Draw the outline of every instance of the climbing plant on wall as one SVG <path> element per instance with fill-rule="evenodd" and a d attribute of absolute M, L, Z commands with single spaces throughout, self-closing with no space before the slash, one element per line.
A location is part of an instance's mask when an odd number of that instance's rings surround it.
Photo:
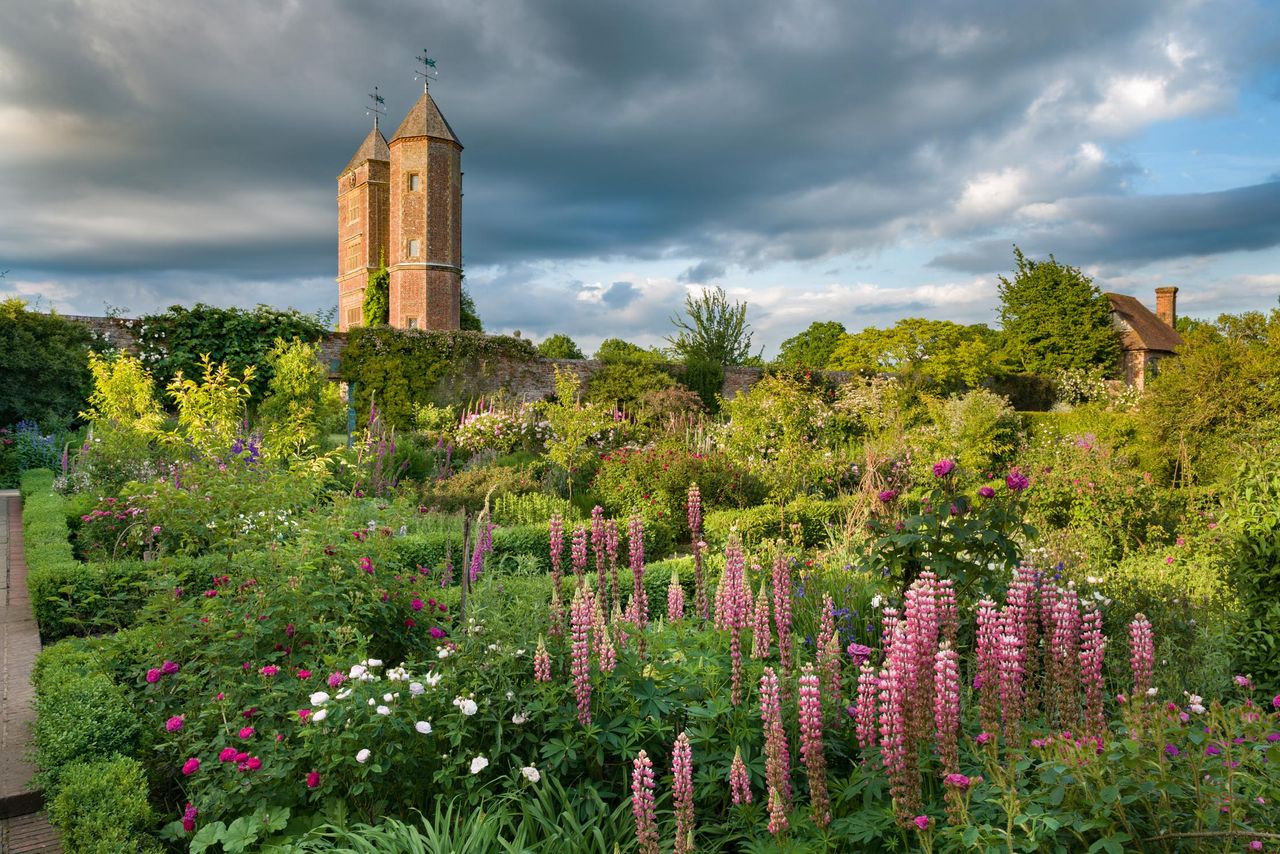
<path fill-rule="evenodd" d="M 528 340 L 464 331 L 438 331 L 402 330 L 384 326 L 359 328 L 349 331 L 340 370 L 343 379 L 356 383 L 358 412 L 367 413 L 371 396 L 376 395 L 378 408 L 387 423 L 399 427 L 412 426 L 415 404 L 458 402 L 450 399 L 451 380 L 485 372 L 491 361 L 504 358 L 526 361 L 537 360 L 537 351 Z"/>

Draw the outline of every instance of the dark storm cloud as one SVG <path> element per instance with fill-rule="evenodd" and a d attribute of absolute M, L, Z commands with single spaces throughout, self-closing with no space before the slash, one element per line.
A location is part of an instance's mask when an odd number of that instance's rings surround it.
<path fill-rule="evenodd" d="M 679 278 L 681 282 L 697 284 L 707 284 L 723 278 L 728 270 L 724 264 L 712 261 L 703 261 L 688 268 L 680 274 Z"/>
<path fill-rule="evenodd" d="M 133 274 L 150 282 L 231 281 L 324 281 L 335 269 L 333 179 L 366 133 L 365 94 L 375 82 L 386 96 L 388 137 L 418 94 L 412 56 L 425 45 L 440 64 L 434 95 L 465 144 L 465 255 L 471 267 L 526 276 L 536 263 L 588 259 L 703 258 L 685 274 L 690 283 L 723 276 L 727 264 L 756 270 L 774 263 L 875 250 L 911 236 L 982 237 L 1022 204 L 1090 197 L 1078 219 L 1114 223 L 1119 240 L 1128 210 L 1125 164 L 1072 160 L 1086 138 L 1118 139 L 1152 121 L 1208 103 L 1252 63 L 1265 12 L 1245 0 L 1206 10 L 1191 2 L 1086 0 L 1067 4 L 953 3 L 943 16 L 926 0 L 893 4 L 836 0 L 604 3 L 587 0 L 420 0 L 121 4 L 112 0 L 0 0 L 0 269 L 14 267 L 27 281 Z M 582 312 L 664 305 L 677 294 L 609 290 Z M 1156 108 L 1133 109 L 1115 95 L 1115 80 L 1163 80 Z M 1152 217 L 1145 252 L 1177 251 L 1191 225 Z M 572 289 L 542 293 L 549 322 L 564 316 Z M 1276 242 L 1270 228 L 1249 218 L 1234 222 L 1252 241 Z M 504 316 L 501 273 L 493 293 L 478 296 L 483 313 Z M 1187 60 L 1168 58 L 1174 36 L 1194 46 Z M 539 317 L 542 306 L 527 306 L 513 325 Z"/>
<path fill-rule="evenodd" d="M 625 308 L 641 296 L 641 292 L 632 282 L 620 281 L 612 284 L 601 293 L 601 301 L 610 308 L 617 309 Z"/>
<path fill-rule="evenodd" d="M 1214 193 L 1135 197 L 1070 199 L 1057 204 L 1059 221 L 1049 227 L 1031 228 L 1016 234 L 1013 240 L 983 240 L 964 250 L 940 255 L 930 265 L 974 274 L 1009 268 L 1012 242 L 1035 257 L 1055 252 L 1061 260 L 1086 259 L 1091 262 L 1133 262 L 1139 264 L 1162 259 L 1213 255 L 1227 252 L 1265 249 L 1280 244 L 1280 181 L 1263 184 Z"/>

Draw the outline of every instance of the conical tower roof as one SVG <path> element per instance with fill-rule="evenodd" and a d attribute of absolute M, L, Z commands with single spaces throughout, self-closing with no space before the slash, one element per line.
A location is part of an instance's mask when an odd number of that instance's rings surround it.
<path fill-rule="evenodd" d="M 345 174 L 354 169 L 364 162 L 370 160 L 389 161 L 390 155 L 388 143 L 379 128 L 375 126 L 366 137 L 344 169 L 341 174 Z"/>
<path fill-rule="evenodd" d="M 407 115 L 392 138 L 393 142 L 398 139 L 408 137 L 428 137 L 451 141 L 461 146 L 460 141 L 429 94 L 425 90 Z"/>

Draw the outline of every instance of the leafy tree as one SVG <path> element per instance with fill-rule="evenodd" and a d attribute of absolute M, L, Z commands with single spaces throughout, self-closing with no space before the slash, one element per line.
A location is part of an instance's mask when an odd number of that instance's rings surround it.
<path fill-rule="evenodd" d="M 722 287 L 702 291 L 701 296 L 686 295 L 685 317 L 673 316 L 671 320 L 678 332 L 666 339 L 680 358 L 686 361 L 704 359 L 727 365 L 741 365 L 750 357 L 752 333 L 746 318 L 748 306 L 746 302 L 730 303 Z"/>
<path fill-rule="evenodd" d="M 826 367 L 836 346 L 847 333 L 843 324 L 837 321 L 815 321 L 804 331 L 784 341 L 781 346 L 778 362 L 787 367 L 806 369 L 822 369 Z"/>
<path fill-rule="evenodd" d="M 576 343 L 568 336 L 562 333 L 555 333 L 537 345 L 537 350 L 540 355 L 546 358 L 559 359 L 585 359 L 584 355 Z"/>
<path fill-rule="evenodd" d="M 232 372 L 241 373 L 248 367 L 257 368 L 250 381 L 251 402 L 260 401 L 272 376 L 267 357 L 277 338 L 317 342 L 326 334 L 327 324 L 320 318 L 293 310 L 282 311 L 262 304 L 251 310 L 235 308 L 218 308 L 200 303 L 191 308 L 173 305 L 165 313 L 143 316 L 135 327 L 141 357 L 159 386 L 167 388 L 179 371 L 188 378 L 203 376 L 205 355 L 215 364 L 225 364 Z"/>
<path fill-rule="evenodd" d="M 546 441 L 547 457 L 568 474 L 569 493 L 572 498 L 573 477 L 580 467 L 592 458 L 593 452 L 588 443 L 596 435 L 613 425 L 611 411 L 580 401 L 580 380 L 574 372 L 557 368 L 555 372 L 556 399 L 543 405 L 543 412 L 550 429 L 550 435 Z"/>
<path fill-rule="evenodd" d="M 26 302 L 13 298 L 0 302 L 0 426 L 12 424 L 24 419 L 33 419 L 45 427 L 66 426 L 84 405 L 91 381 L 87 360 L 95 338 L 88 328 L 57 315 L 26 311 Z"/>
<path fill-rule="evenodd" d="M 334 413 L 341 408 L 341 399 L 335 385 L 330 383 L 319 357 L 319 347 L 294 338 L 290 343 L 278 338 L 267 359 L 272 371 L 267 395 L 259 409 L 259 415 L 265 430 L 265 450 L 272 455 L 281 457 L 291 454 L 299 458 L 317 445 L 326 419 L 332 423 Z"/>
<path fill-rule="evenodd" d="M 595 360 L 607 363 L 644 363 L 655 364 L 664 361 L 662 354 L 656 350 L 650 349 L 646 350 L 638 345 L 616 338 L 609 338 L 602 341 L 594 355 Z"/>
<path fill-rule="evenodd" d="M 1269 316 L 1254 312 L 1243 315 L 1222 315 L 1213 326 L 1201 326 L 1188 332 L 1176 358 L 1162 359 L 1139 404 L 1140 433 L 1149 458 L 1148 467 L 1175 482 L 1205 484 L 1226 482 L 1248 451 L 1280 439 L 1280 388 L 1275 379 L 1280 373 L 1280 309 L 1273 310 Z"/>
<path fill-rule="evenodd" d="M 466 331 L 483 332 L 483 326 L 472 297 L 467 289 L 463 286 L 460 296 L 460 329 Z"/>
<path fill-rule="evenodd" d="M 949 321 L 907 317 L 888 329 L 868 328 L 841 338 L 834 348 L 827 363 L 828 368 L 866 373 L 887 372 L 926 378 L 946 390 L 974 387 L 988 377 L 1005 373 L 999 354 L 998 333 L 981 324 L 967 326 Z"/>
<path fill-rule="evenodd" d="M 1109 301 L 1094 283 L 1077 268 L 1059 263 L 1051 254 L 1047 262 L 1028 259 L 1015 245 L 1014 252 L 1017 269 L 1013 280 L 1000 276 L 999 294 L 1002 302 L 1000 314 L 1006 350 L 1014 366 L 1019 370 L 1052 376 L 1062 369 L 1102 366 L 1111 373 L 1117 368 L 1121 350 L 1119 338 L 1112 325 Z"/>
<path fill-rule="evenodd" d="M 363 322 L 366 327 L 385 325 L 389 322 L 389 269 L 384 265 L 377 270 L 369 274 L 362 305 Z"/>
<path fill-rule="evenodd" d="M 672 376 L 655 363 L 634 361 L 609 361 L 588 379 L 585 398 L 590 402 L 604 406 L 612 410 L 616 407 L 627 413 L 634 412 L 640 400 L 649 393 L 661 391 L 674 387 L 676 383 Z"/>

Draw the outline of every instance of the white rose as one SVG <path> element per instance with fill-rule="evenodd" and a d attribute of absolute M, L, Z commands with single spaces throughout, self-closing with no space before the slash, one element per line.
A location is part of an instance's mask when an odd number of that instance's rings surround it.
<path fill-rule="evenodd" d="M 352 666 L 349 671 L 348 678 L 357 679 L 361 678 L 368 672 L 365 666 L 358 664 Z"/>
<path fill-rule="evenodd" d="M 429 734 L 433 731 L 430 722 L 420 720 L 415 723 L 415 727 L 416 731 L 424 735 Z"/>
<path fill-rule="evenodd" d="M 348 698 L 353 694 L 353 689 L 348 688 L 341 691 L 334 698 L 338 700 L 343 700 Z"/>
<path fill-rule="evenodd" d="M 426 678 L 426 684 L 430 687 L 435 687 L 439 684 L 443 677 L 443 675 L 430 670 Z"/>
<path fill-rule="evenodd" d="M 489 764 L 489 760 L 483 756 L 477 756 L 471 761 L 470 770 L 473 775 L 478 773 L 486 768 Z"/>
<path fill-rule="evenodd" d="M 411 682 L 409 685 L 409 689 L 412 696 L 419 696 L 424 693 L 425 689 L 421 683 L 417 682 Z"/>
<path fill-rule="evenodd" d="M 376 714 L 385 716 L 390 714 L 390 709 L 385 705 L 378 705 L 375 710 Z"/>
<path fill-rule="evenodd" d="M 526 713 L 522 711 L 513 715 L 511 720 L 513 724 L 519 725 L 524 723 L 529 719 Z"/>
<path fill-rule="evenodd" d="M 309 698 L 310 702 L 313 706 L 317 706 L 322 705 L 330 700 L 330 695 L 326 692 L 322 691 L 318 691 L 311 694 Z"/>
<path fill-rule="evenodd" d="M 536 783 L 540 781 L 540 773 L 534 766 L 526 766 L 521 769 L 521 773 L 526 779 L 532 783 Z"/>
<path fill-rule="evenodd" d="M 447 647 L 442 647 L 437 650 L 437 655 L 439 659 L 443 659 L 447 658 L 450 654 L 450 649 Z"/>
<path fill-rule="evenodd" d="M 357 762 L 364 764 L 370 757 L 372 752 L 368 749 L 361 749 L 356 755 Z"/>
<path fill-rule="evenodd" d="M 372 668 L 381 667 L 383 663 L 383 661 L 379 659 L 367 659 L 367 665 Z"/>
<path fill-rule="evenodd" d="M 394 698 L 394 694 L 389 692 L 383 695 L 383 700 L 388 703 L 392 702 Z"/>
<path fill-rule="evenodd" d="M 317 723 L 323 721 L 327 716 L 327 709 L 320 709 L 311 716 L 311 720 Z"/>
<path fill-rule="evenodd" d="M 474 700 L 468 699 L 464 699 L 459 703 L 458 707 L 465 716 L 472 716 L 476 714 L 478 710 L 478 705 Z"/>

